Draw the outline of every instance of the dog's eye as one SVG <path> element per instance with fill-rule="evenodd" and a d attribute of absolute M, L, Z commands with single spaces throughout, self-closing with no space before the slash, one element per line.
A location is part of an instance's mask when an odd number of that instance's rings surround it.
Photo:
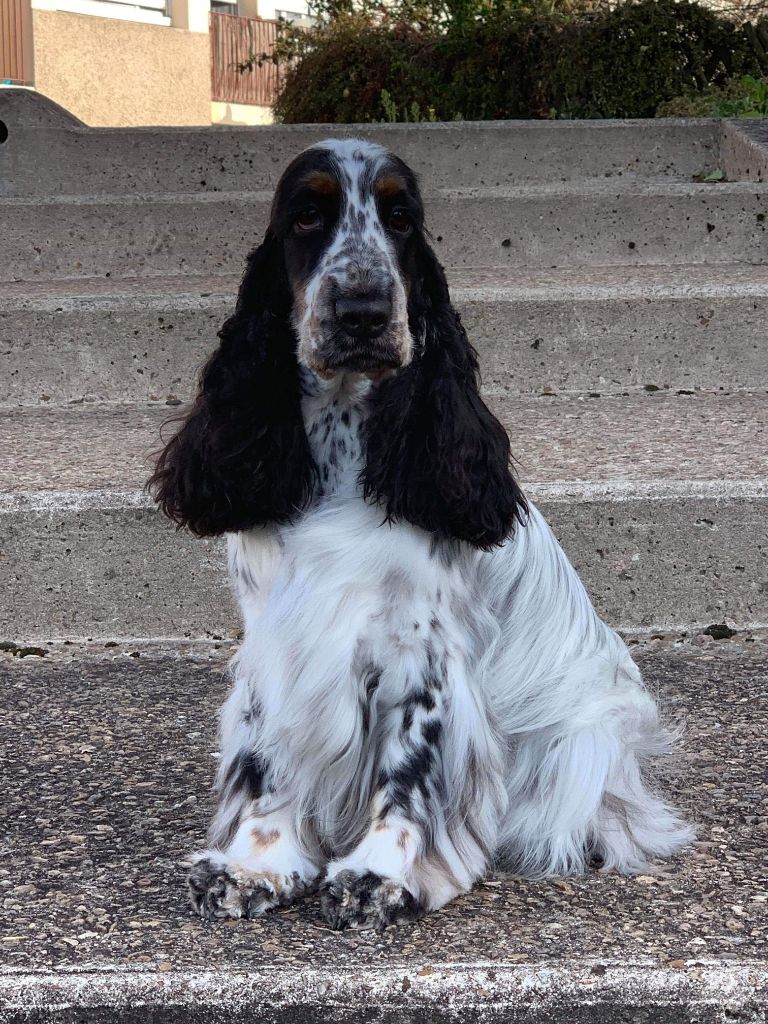
<path fill-rule="evenodd" d="M 395 207 L 392 211 L 389 218 L 389 226 L 394 231 L 403 234 L 407 234 L 412 228 L 412 221 L 406 210 L 400 207 Z"/>
<path fill-rule="evenodd" d="M 322 227 L 323 220 L 320 211 L 314 206 L 309 206 L 300 212 L 295 219 L 295 227 L 300 232 L 309 232 L 317 230 Z"/>

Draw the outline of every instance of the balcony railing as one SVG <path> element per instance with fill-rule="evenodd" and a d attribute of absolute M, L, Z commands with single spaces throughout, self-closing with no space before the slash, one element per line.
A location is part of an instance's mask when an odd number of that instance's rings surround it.
<path fill-rule="evenodd" d="M 278 25 L 276 21 L 248 18 L 218 13 L 210 13 L 211 74 L 212 100 L 225 102 L 269 106 L 275 99 L 278 83 L 277 67 L 271 63 L 240 72 L 237 67 L 253 55 L 271 52 L 276 41 Z"/>

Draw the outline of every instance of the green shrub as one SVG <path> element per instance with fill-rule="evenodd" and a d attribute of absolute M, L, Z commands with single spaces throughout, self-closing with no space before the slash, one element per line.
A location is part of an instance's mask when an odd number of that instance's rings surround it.
<path fill-rule="evenodd" d="M 663 117 L 768 117 L 768 78 L 756 80 L 753 76 L 748 75 L 730 79 L 723 87 L 710 89 L 700 94 L 685 94 L 660 105 L 656 116 Z"/>
<path fill-rule="evenodd" d="M 384 8 L 373 1 L 324 0 L 329 18 L 308 32 L 285 27 L 278 49 L 282 86 L 274 109 L 278 119 L 289 123 L 522 118 L 527 117 L 649 117 L 675 96 L 693 96 L 721 87 L 733 77 L 768 74 L 768 29 L 737 24 L 690 0 L 641 0 L 612 8 L 584 7 L 584 0 L 557 0 L 544 6 L 542 0 L 422 0 L 401 0 Z"/>
<path fill-rule="evenodd" d="M 759 69 L 758 58 L 745 34 L 732 23 L 697 3 L 654 2 L 625 4 L 595 19 L 568 26 L 560 36 L 559 60 L 552 78 L 553 106 L 559 115 L 581 117 L 653 117 L 659 105 L 670 97 L 724 83 L 729 76 Z"/>

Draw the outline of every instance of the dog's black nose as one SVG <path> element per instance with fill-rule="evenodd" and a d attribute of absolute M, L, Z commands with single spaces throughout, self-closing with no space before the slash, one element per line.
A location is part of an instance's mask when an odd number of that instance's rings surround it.
<path fill-rule="evenodd" d="M 336 316 L 347 334 L 354 338 L 369 339 L 380 337 L 388 325 L 391 313 L 391 302 L 385 298 L 359 297 L 351 298 L 341 298 L 336 301 Z"/>

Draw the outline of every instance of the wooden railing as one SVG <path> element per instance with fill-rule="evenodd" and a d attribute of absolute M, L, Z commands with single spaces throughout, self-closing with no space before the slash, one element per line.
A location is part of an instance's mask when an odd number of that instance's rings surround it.
<path fill-rule="evenodd" d="M 0 0 L 0 83 L 9 81 L 15 84 L 32 84 L 31 0 Z"/>
<path fill-rule="evenodd" d="M 276 40 L 278 22 L 269 20 L 248 18 L 225 14 L 210 13 L 211 76 L 212 100 L 218 101 L 269 106 L 274 101 L 279 78 L 275 64 L 268 63 L 240 72 L 237 67 L 251 56 L 271 52 Z"/>

